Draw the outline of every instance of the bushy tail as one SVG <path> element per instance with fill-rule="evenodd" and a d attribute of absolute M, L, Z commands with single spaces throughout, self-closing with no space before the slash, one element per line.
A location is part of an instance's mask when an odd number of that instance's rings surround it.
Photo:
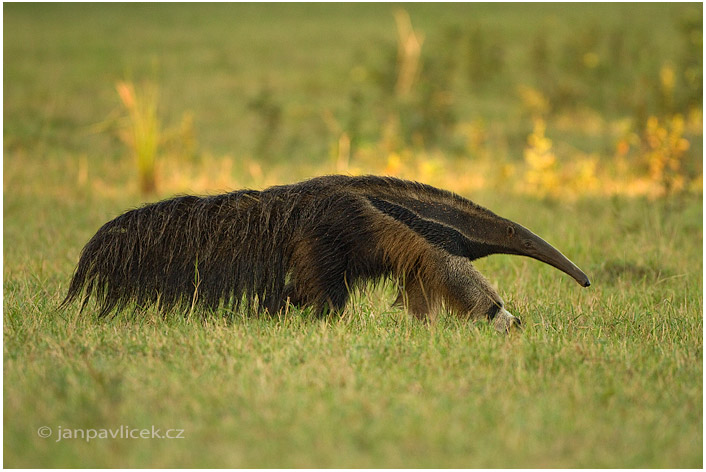
<path fill-rule="evenodd" d="M 251 308 L 273 312 L 278 309 L 283 297 L 289 249 L 296 225 L 292 218 L 292 202 L 253 191 L 243 191 L 210 197 L 183 196 L 129 211 L 105 224 L 85 246 L 61 308 L 80 298 L 82 311 L 91 297 L 95 298 L 102 316 L 125 308 L 131 302 L 140 307 L 158 305 L 161 310 L 200 308 L 215 309 L 224 304 L 237 308 L 243 301 Z"/>

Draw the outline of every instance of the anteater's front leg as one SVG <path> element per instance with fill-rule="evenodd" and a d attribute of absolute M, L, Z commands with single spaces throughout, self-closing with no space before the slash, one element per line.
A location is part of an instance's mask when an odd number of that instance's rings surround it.
<path fill-rule="evenodd" d="M 504 307 L 504 302 L 486 279 L 476 270 L 468 259 L 461 257 L 448 255 L 439 259 L 432 269 L 428 268 L 405 283 L 403 291 L 397 301 L 403 302 L 408 310 L 417 317 L 426 317 L 432 310 L 436 300 L 443 300 L 449 308 L 463 318 L 478 319 L 487 318 L 499 332 L 507 332 L 522 325 L 520 320 L 508 312 Z"/>
<path fill-rule="evenodd" d="M 489 319 L 496 329 L 501 332 L 507 332 L 514 328 L 519 328 L 521 324 L 520 320 L 505 309 L 503 300 L 496 291 L 468 259 L 456 256 L 448 256 L 445 268 L 445 279 L 443 285 L 446 292 L 443 296 L 447 304 L 460 316 L 474 319 L 485 318 Z"/>
<path fill-rule="evenodd" d="M 421 320 L 428 320 L 434 308 L 434 302 L 435 298 L 418 276 L 408 276 L 402 283 L 399 294 L 394 304 L 403 306 L 412 315 Z"/>

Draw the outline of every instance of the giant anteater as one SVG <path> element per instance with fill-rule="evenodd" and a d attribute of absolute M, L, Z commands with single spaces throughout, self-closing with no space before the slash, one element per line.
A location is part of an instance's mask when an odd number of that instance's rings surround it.
<path fill-rule="evenodd" d="M 221 307 L 274 314 L 290 303 L 301 307 L 310 306 L 317 312 L 343 310 L 351 291 L 367 281 L 391 277 L 399 281 L 400 293 L 397 301 L 418 317 L 424 318 L 443 302 L 449 309 L 469 318 L 490 318 L 498 330 L 504 331 L 520 322 L 505 309 L 502 299 L 471 263 L 475 259 L 497 253 L 529 256 L 556 267 L 573 277 L 582 286 L 591 285 L 586 275 L 556 249 L 529 230 L 455 194 L 429 185 L 387 177 L 330 175 L 290 185 L 275 186 L 262 191 L 244 190 L 209 197 L 181 196 L 131 210 L 104 224 L 83 249 L 63 306 L 80 297 L 82 310 L 92 294 L 97 299 L 101 316 L 124 308 L 132 302 L 139 308 L 155 304 L 162 310 L 200 308 L 214 310 Z"/>

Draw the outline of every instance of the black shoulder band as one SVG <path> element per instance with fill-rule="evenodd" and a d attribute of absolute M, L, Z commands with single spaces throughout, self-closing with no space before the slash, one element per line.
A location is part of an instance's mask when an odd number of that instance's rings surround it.
<path fill-rule="evenodd" d="M 450 227 L 421 217 L 408 209 L 385 200 L 374 197 L 367 197 L 373 206 L 385 214 L 403 223 L 412 230 L 423 237 L 431 244 L 444 250 L 453 255 L 465 257 L 469 257 L 469 253 L 468 249 L 470 241 L 458 231 Z"/>

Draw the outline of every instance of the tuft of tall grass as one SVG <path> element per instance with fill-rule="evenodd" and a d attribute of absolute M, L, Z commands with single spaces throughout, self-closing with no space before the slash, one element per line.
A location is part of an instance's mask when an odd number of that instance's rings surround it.
<path fill-rule="evenodd" d="M 144 84 L 138 88 L 131 82 L 121 81 L 115 86 L 124 107 L 127 112 L 126 125 L 121 134 L 121 138 L 131 149 L 136 161 L 140 185 L 140 189 L 143 194 L 150 194 L 156 192 L 156 160 L 161 137 L 161 124 L 158 117 L 158 88 L 152 84 Z"/>
<path fill-rule="evenodd" d="M 420 70 L 420 59 L 421 51 L 424 40 L 424 35 L 415 31 L 412 26 L 410 17 L 406 10 L 400 9 L 395 12 L 395 20 L 397 25 L 398 39 L 397 78 L 395 89 L 397 96 L 404 97 L 409 94 L 418 78 Z"/>

